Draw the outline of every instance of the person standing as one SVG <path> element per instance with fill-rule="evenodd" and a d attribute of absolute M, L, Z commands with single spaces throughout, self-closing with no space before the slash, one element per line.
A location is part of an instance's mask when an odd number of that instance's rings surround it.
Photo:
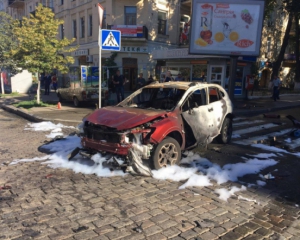
<path fill-rule="evenodd" d="M 172 80 L 171 72 L 169 71 L 167 71 L 164 81 L 165 82 L 173 81 Z"/>
<path fill-rule="evenodd" d="M 53 88 L 55 91 L 56 93 L 57 87 L 57 78 L 55 73 L 54 73 L 51 79 Z"/>
<path fill-rule="evenodd" d="M 51 75 L 49 74 L 47 75 L 45 75 L 45 95 L 49 95 L 50 91 L 51 77 Z"/>
<path fill-rule="evenodd" d="M 175 81 L 183 81 L 186 79 L 183 78 L 181 73 L 179 72 L 176 78 L 175 77 Z"/>
<path fill-rule="evenodd" d="M 137 77 L 136 86 L 137 86 L 136 89 L 140 89 L 141 87 L 145 86 L 146 82 L 144 78 L 143 77 L 143 73 L 140 73 L 138 79 Z"/>
<path fill-rule="evenodd" d="M 115 88 L 117 96 L 117 99 L 118 103 L 119 103 L 124 100 L 124 86 L 126 82 L 127 84 L 127 82 L 126 78 L 122 75 L 121 76 L 120 71 L 119 69 L 113 79 L 113 83 L 115 84 Z"/>
<path fill-rule="evenodd" d="M 279 77 L 275 75 L 274 74 L 274 78 L 272 83 L 273 85 L 273 97 L 274 101 L 278 101 L 276 100 L 280 99 L 279 96 L 279 90 L 281 86 L 281 81 Z"/>
<path fill-rule="evenodd" d="M 144 85 L 145 87 L 146 82 L 144 78 L 143 77 L 143 73 L 140 73 L 139 76 L 136 81 L 136 88 L 137 90 L 143 87 Z M 138 97 L 138 101 L 141 102 L 145 101 L 144 100 L 144 96 L 142 91 L 137 97 Z"/>
<path fill-rule="evenodd" d="M 146 85 L 148 85 L 154 82 L 154 80 L 152 76 L 153 75 L 150 75 L 147 81 Z"/>

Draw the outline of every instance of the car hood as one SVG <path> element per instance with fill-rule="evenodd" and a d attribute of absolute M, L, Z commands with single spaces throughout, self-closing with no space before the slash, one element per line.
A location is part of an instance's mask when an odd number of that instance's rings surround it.
<path fill-rule="evenodd" d="M 86 118 L 86 120 L 93 123 L 93 124 L 102 125 L 120 130 L 129 129 L 150 121 L 156 118 L 164 116 L 166 113 L 165 111 L 161 111 L 155 110 L 156 111 L 135 108 L 117 107 L 105 107 L 95 111 Z"/>

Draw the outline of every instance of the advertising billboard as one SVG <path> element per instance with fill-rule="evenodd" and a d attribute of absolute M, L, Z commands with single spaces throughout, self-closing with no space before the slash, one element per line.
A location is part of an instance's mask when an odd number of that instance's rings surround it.
<path fill-rule="evenodd" d="M 262 27 L 263 22 L 264 4 L 264 0 L 193 0 L 192 10 L 191 31 L 189 53 L 192 54 L 218 55 L 253 56 L 258 56 L 260 51 Z"/>

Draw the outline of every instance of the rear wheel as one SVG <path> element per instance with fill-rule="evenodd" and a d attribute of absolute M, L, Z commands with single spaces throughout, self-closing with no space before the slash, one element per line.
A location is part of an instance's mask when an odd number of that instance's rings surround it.
<path fill-rule="evenodd" d="M 58 93 L 57 96 L 58 96 L 59 102 L 63 102 L 63 98 L 62 98 L 60 93 Z"/>
<path fill-rule="evenodd" d="M 231 119 L 227 117 L 224 121 L 222 127 L 220 134 L 217 136 L 216 140 L 220 143 L 226 144 L 230 142 L 231 141 L 232 133 L 232 121 Z"/>
<path fill-rule="evenodd" d="M 73 99 L 73 103 L 75 107 L 79 107 L 80 103 L 77 97 L 74 97 Z"/>
<path fill-rule="evenodd" d="M 158 144 L 155 149 L 152 156 L 153 165 L 154 169 L 159 169 L 168 165 L 173 165 L 178 164 L 181 159 L 181 149 L 179 144 L 175 139 L 170 137 L 166 137 L 163 141 Z"/>

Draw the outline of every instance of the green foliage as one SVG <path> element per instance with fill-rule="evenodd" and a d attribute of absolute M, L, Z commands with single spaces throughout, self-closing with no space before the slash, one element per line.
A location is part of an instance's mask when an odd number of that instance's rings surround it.
<path fill-rule="evenodd" d="M 53 106 L 53 104 L 49 104 L 42 102 L 38 103 L 36 100 L 32 100 L 30 101 L 22 101 L 12 105 L 16 106 L 14 107 L 21 108 L 21 107 L 24 108 L 29 109 L 35 107 L 44 107 Z"/>
<path fill-rule="evenodd" d="M 33 73 L 52 72 L 53 69 L 56 69 L 63 73 L 68 72 L 68 64 L 74 62 L 73 57 L 64 55 L 65 53 L 74 51 L 77 49 L 68 46 L 76 39 L 70 40 L 66 38 L 60 39 L 57 38 L 58 30 L 60 24 L 63 24 L 63 20 L 55 19 L 53 13 L 50 8 L 43 7 L 40 3 L 35 12 L 35 15 L 31 14 L 29 18 L 23 17 L 22 21 L 14 24 L 14 34 L 16 35 L 17 47 L 11 51 L 15 59 L 19 60 L 19 65 L 23 68 Z"/>
<path fill-rule="evenodd" d="M 11 49 L 14 49 L 16 46 L 16 42 L 14 41 L 13 24 L 14 20 L 11 17 L 11 16 L 2 11 L 0 11 L 0 73 L 2 68 L 8 70 L 13 74 L 17 73 L 19 70 L 17 67 L 17 63 L 13 59 L 11 55 Z"/>

